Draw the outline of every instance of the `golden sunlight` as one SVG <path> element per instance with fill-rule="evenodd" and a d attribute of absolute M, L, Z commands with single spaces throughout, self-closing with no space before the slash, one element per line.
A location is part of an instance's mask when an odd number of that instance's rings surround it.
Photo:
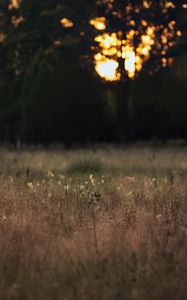
<path fill-rule="evenodd" d="M 108 81 L 119 81 L 121 77 L 119 67 L 118 59 L 123 57 L 124 61 L 124 68 L 126 71 L 128 77 L 132 79 L 135 77 L 136 73 L 141 71 L 144 62 L 149 58 L 152 47 L 154 44 L 155 30 L 155 26 L 151 26 L 146 29 L 145 33 L 141 37 L 141 41 L 137 47 L 135 48 L 133 44 L 133 40 L 136 33 L 134 30 L 130 30 L 126 35 L 126 38 L 121 40 L 121 32 L 117 33 L 104 33 L 95 37 L 95 41 L 100 46 L 93 49 L 98 51 L 94 57 L 95 69 L 99 76 L 103 78 Z"/>
<path fill-rule="evenodd" d="M 119 64 L 116 60 L 107 58 L 106 57 L 101 55 L 102 54 L 96 54 L 95 57 L 95 68 L 96 72 L 100 75 L 100 77 L 106 80 L 107 81 L 116 81 L 120 80 L 120 75 L 117 71 Z"/>
<path fill-rule="evenodd" d="M 165 6 L 168 8 L 175 8 L 175 6 L 173 2 L 171 1 L 167 2 L 166 2 Z"/>
<path fill-rule="evenodd" d="M 135 8 L 135 13 L 139 14 L 142 6 L 147 10 L 151 8 L 153 4 L 153 1 L 147 0 L 143 0 L 141 4 L 134 5 L 130 3 L 125 7 L 125 11 L 121 12 L 117 10 L 114 4 L 114 0 L 98 0 L 98 4 L 103 4 L 107 6 L 106 13 L 112 14 L 112 19 L 107 19 L 106 17 L 102 16 L 90 20 L 90 23 L 94 28 L 105 32 L 99 33 L 94 37 L 95 45 L 91 46 L 91 50 L 94 52 L 93 61 L 97 74 L 107 81 L 115 81 L 124 80 L 127 78 L 134 79 L 139 72 L 143 69 L 143 65 L 150 59 L 151 54 L 157 58 L 158 64 L 158 68 L 170 66 L 174 60 L 167 54 L 170 48 L 176 45 L 177 39 L 181 37 L 182 33 L 178 28 L 175 20 L 167 17 L 169 11 L 175 10 L 178 6 L 172 1 L 161 1 L 160 6 L 162 13 L 166 15 L 166 23 L 156 22 L 156 24 L 147 20 L 145 14 L 144 18 L 135 20 L 133 13 L 132 13 Z M 111 27 L 107 28 L 107 23 L 108 25 L 115 16 L 123 29 L 123 23 L 126 30 L 121 29 L 111 32 Z M 187 3 L 182 5 L 185 10 L 187 7 Z M 122 18 L 125 13 L 125 19 Z M 119 27 L 114 24 L 114 27 Z"/>
<path fill-rule="evenodd" d="M 60 21 L 61 25 L 65 28 L 70 28 L 74 26 L 74 24 L 71 20 L 66 18 L 62 18 Z"/>
<path fill-rule="evenodd" d="M 136 70 L 136 66 L 135 64 L 136 60 L 136 56 L 134 51 L 133 48 L 129 47 L 128 50 L 126 49 L 123 54 L 123 56 L 125 60 L 124 65 L 125 63 L 125 69 L 127 72 L 128 77 L 130 78 L 134 78 Z"/>
<path fill-rule="evenodd" d="M 3 43 L 5 41 L 6 37 L 6 35 L 4 33 L 0 32 L 0 43 Z"/>
<path fill-rule="evenodd" d="M 149 7 L 150 9 L 150 3 L 147 1 L 143 1 L 143 3 L 144 7 L 148 9 Z"/>
<path fill-rule="evenodd" d="M 106 28 L 106 18 L 104 17 L 97 17 L 99 18 L 95 18 L 91 20 L 90 19 L 90 24 L 96 28 L 98 30 L 105 30 Z"/>
<path fill-rule="evenodd" d="M 12 18 L 12 24 L 16 27 L 17 27 L 26 20 L 22 17 L 18 17 L 14 16 Z"/>
<path fill-rule="evenodd" d="M 20 4 L 21 0 L 11 0 L 9 6 L 10 11 L 12 9 L 18 9 Z"/>

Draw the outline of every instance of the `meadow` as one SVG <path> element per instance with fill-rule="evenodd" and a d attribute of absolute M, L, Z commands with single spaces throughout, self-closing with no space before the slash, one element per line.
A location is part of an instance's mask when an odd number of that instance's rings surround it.
<path fill-rule="evenodd" d="M 11 150 L 2 146 L 0 150 L 0 300 L 6 300 L 115 300 L 167 300 L 187 299 L 187 147 L 183 146 L 138 146 L 121 147 L 104 145 L 90 149 L 65 150 L 60 148 Z"/>

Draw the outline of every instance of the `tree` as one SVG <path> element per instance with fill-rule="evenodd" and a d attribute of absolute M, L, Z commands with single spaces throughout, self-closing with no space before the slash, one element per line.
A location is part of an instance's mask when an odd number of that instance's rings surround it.
<path fill-rule="evenodd" d="M 60 23 L 62 17 L 65 13 L 66 7 L 58 1 L 40 1 L 36 0 L 18 1 L 14 0 L 9 1 L 1 0 L 0 5 L 1 13 L 0 17 L 1 33 L 1 42 L 0 46 L 1 56 L 0 60 L 1 70 L 0 68 L 1 84 L 0 88 L 1 96 L 1 128 L 5 125 L 7 134 L 7 126 L 13 128 L 17 131 L 15 135 L 25 135 L 26 118 L 28 110 L 30 106 L 30 98 L 34 103 L 34 91 L 38 85 L 38 93 L 40 87 L 36 82 L 35 77 L 37 77 L 38 71 L 42 69 L 44 65 L 49 65 L 52 58 L 60 55 L 62 41 L 64 41 L 66 34 Z M 54 65 L 46 69 L 54 75 Z M 12 126 L 16 121 L 19 126 Z"/>
<path fill-rule="evenodd" d="M 95 30 L 94 42 L 91 48 L 93 55 L 93 61 L 95 68 L 95 72 L 105 81 L 115 83 L 118 87 L 119 123 L 119 132 L 120 140 L 128 139 L 128 132 L 129 128 L 128 119 L 128 92 L 130 81 L 138 77 L 141 72 L 147 73 L 151 75 L 163 68 L 169 67 L 173 62 L 178 50 L 176 46 L 182 33 L 177 24 L 177 20 L 178 16 L 184 8 L 182 1 L 170 1 L 164 0 L 156 1 L 104 0 L 97 0 L 95 12 L 89 23 L 94 26 Z"/>
<path fill-rule="evenodd" d="M 85 21 L 91 1 L 89 1 L 84 5 L 84 9 L 80 8 L 84 1 L 81 0 L 73 5 L 73 1 L 64 1 L 62 6 L 60 1 L 46 1 L 30 0 L 21 2 L 20 9 L 21 13 L 24 17 L 25 21 L 16 36 L 17 39 L 20 38 L 20 55 L 23 69 L 22 78 L 22 86 L 20 94 L 22 113 L 22 135 L 25 139 L 36 142 L 38 140 L 48 142 L 58 140 L 62 140 L 68 144 L 72 141 L 86 140 L 90 137 L 96 137 L 96 123 L 99 117 L 101 109 L 101 104 L 99 104 L 99 96 L 93 98 L 96 92 L 88 75 L 82 67 L 80 58 L 82 50 L 85 46 L 82 41 L 80 32 L 85 25 Z M 81 20 L 78 27 L 73 25 L 79 20 Z M 97 106 L 98 112 L 93 113 Z M 83 113 L 85 108 L 88 114 Z M 87 80 L 87 84 L 85 88 L 85 80 Z M 88 91 L 92 88 L 92 92 Z"/>
<path fill-rule="evenodd" d="M 182 5 L 181 1 L 170 2 L 162 1 L 98 1 L 95 7 L 95 0 L 49 0 L 45 1 L 39 0 L 0 0 L 0 93 L 1 97 L 0 108 L 0 134 L 3 139 L 10 140 L 12 136 L 19 136 L 28 141 L 43 141 L 50 142 L 56 140 L 71 142 L 75 141 L 109 139 L 116 136 L 119 131 L 119 139 L 123 140 L 129 138 L 130 127 L 137 123 L 134 120 L 139 111 L 145 111 L 134 107 L 140 100 L 132 98 L 132 93 L 137 98 L 139 86 L 141 85 L 142 95 L 142 102 L 150 101 L 144 99 L 146 84 L 144 80 L 146 74 L 151 74 L 159 70 L 165 70 L 172 62 L 182 48 L 184 52 L 177 61 L 180 68 L 180 59 L 185 56 L 186 39 L 184 33 L 180 39 L 181 32 L 179 28 L 185 27 L 186 19 L 180 13 Z M 158 113 L 158 108 L 151 109 L 157 98 L 148 105 L 156 120 Z M 133 91 L 137 83 L 134 79 L 140 77 L 141 79 L 136 93 Z M 164 118 L 169 112 L 159 114 Z M 165 107 L 160 99 L 160 107 Z M 93 77 L 93 64 L 95 76 Z M 153 129 L 157 130 L 154 123 Z M 176 19 L 180 14 L 180 20 Z M 157 21 L 155 14 L 159 17 Z M 146 109 L 147 105 L 142 106 Z"/>
<path fill-rule="evenodd" d="M 16 33 L 19 25 L 23 20 L 19 14 L 17 3 L 16 1 L 9 1 L 1 0 L 0 3 L 0 69 L 0 91 L 1 95 L 0 112 L 0 139 L 2 140 L 11 141 L 15 140 L 16 132 L 19 126 L 20 113 L 17 99 L 18 99 L 20 84 L 20 72 L 19 47 L 19 43 L 17 42 L 13 44 L 9 43 L 9 38 L 13 36 L 15 41 Z"/>

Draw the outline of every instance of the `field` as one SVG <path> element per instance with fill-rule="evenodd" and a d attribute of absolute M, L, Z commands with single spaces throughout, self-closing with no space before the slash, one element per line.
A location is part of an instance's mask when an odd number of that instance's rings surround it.
<path fill-rule="evenodd" d="M 187 299 L 187 147 L 133 147 L 121 148 L 104 146 L 93 150 L 33 149 L 26 149 L 21 151 L 9 150 L 5 148 L 0 148 L 0 300 L 6 300 L 113 300 L 142 300 L 178 300 Z"/>

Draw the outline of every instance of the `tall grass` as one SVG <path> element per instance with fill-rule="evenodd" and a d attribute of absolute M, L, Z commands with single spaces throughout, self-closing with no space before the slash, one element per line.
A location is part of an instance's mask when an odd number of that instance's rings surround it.
<path fill-rule="evenodd" d="M 1 150 L 0 207 L 0 299 L 29 299 L 33 300 L 60 299 L 96 300 L 101 299 L 156 299 L 185 299 L 187 294 L 187 187 L 185 175 L 187 163 L 187 157 L 184 149 L 162 149 L 153 154 L 153 150 L 148 148 L 138 149 L 125 149 L 100 149 L 96 152 L 86 151 L 57 152 L 53 151 L 24 151 L 20 153 Z M 86 169 L 82 168 L 83 159 L 87 162 Z"/>

